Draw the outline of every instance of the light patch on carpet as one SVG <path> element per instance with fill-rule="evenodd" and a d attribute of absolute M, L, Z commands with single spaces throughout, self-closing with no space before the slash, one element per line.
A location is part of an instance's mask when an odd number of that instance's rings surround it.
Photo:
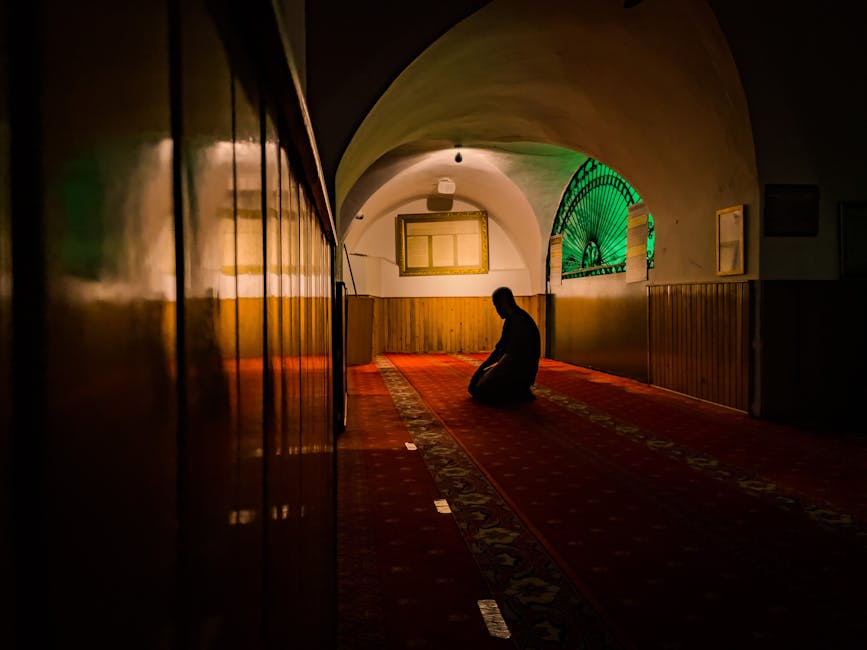
<path fill-rule="evenodd" d="M 495 600 L 491 599 L 477 601 L 479 609 L 490 635 L 494 637 L 507 639 L 512 636 Z"/>

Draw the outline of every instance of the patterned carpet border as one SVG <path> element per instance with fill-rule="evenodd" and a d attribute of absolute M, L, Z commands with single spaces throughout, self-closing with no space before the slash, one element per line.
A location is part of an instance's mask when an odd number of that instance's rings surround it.
<path fill-rule="evenodd" d="M 602 410 L 579 400 L 537 383 L 532 389 L 535 394 L 548 400 L 594 424 L 670 458 L 687 464 L 691 469 L 711 476 L 716 479 L 736 486 L 746 493 L 763 499 L 787 511 L 802 513 L 815 522 L 825 527 L 843 531 L 867 543 L 867 527 L 851 514 L 824 504 L 809 503 L 802 495 L 789 491 L 764 477 L 746 472 L 736 466 L 724 463 L 713 457 L 680 444 L 673 440 L 650 432 L 626 421 L 621 420 Z M 473 366 L 481 365 L 479 360 L 464 354 L 449 355 Z"/>
<path fill-rule="evenodd" d="M 574 648 L 584 650 L 622 648 L 600 615 L 578 591 L 568 577 L 525 523 L 506 502 L 502 496 L 426 404 L 412 385 L 387 357 L 378 356 L 375 361 L 398 411 L 443 496 L 448 500 L 454 517 L 512 632 L 514 641 L 520 648 Z"/>

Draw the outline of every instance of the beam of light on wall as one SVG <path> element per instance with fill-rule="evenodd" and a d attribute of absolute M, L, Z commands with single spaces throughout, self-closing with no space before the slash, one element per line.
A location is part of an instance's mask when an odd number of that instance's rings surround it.
<path fill-rule="evenodd" d="M 170 216 L 172 212 L 171 173 L 173 140 L 165 138 L 154 143 L 111 143 L 70 161 L 58 180 L 59 209 L 63 236 L 57 244 L 58 262 L 66 297 L 74 301 L 176 300 L 175 280 L 174 235 Z"/>
<path fill-rule="evenodd" d="M 171 218 L 171 164 L 174 143 L 169 137 L 150 145 L 139 145 L 136 161 L 121 170 L 104 168 L 106 159 L 110 160 L 117 155 L 110 149 L 74 160 L 62 180 L 61 194 L 67 219 L 70 223 L 61 256 L 65 271 L 64 283 L 67 294 L 73 300 L 121 301 L 135 299 L 144 299 L 177 302 L 174 253 L 175 235 Z M 257 155 L 259 147 L 246 142 L 236 145 L 230 141 L 220 141 L 194 151 L 197 165 L 210 169 L 225 167 L 228 185 L 190 188 L 197 191 L 196 202 L 200 213 L 224 213 L 233 204 L 225 196 L 234 189 L 230 170 L 235 149 L 239 148 L 247 158 Z M 204 296 L 215 289 L 222 292 L 220 240 L 226 237 L 225 228 L 211 238 L 206 230 L 201 238 L 215 243 L 197 251 L 198 278 L 206 278 L 209 270 L 214 280 L 204 280 L 204 286 L 187 286 L 187 297 Z M 126 213 L 123 230 L 112 240 L 106 231 L 86 222 L 119 207 Z M 253 174 L 247 172 L 237 185 L 253 186 Z M 120 173 L 120 179 L 107 186 L 102 185 L 102 178 Z M 196 214 L 200 228 L 207 229 L 209 221 Z M 232 237 L 234 228 L 231 217 L 228 221 Z M 224 224 L 227 219 L 211 219 L 216 223 Z"/>

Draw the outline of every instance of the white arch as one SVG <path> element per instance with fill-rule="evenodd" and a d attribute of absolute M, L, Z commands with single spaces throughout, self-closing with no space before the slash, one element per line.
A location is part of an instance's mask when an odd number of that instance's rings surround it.
<path fill-rule="evenodd" d="M 521 256 L 528 271 L 532 290 L 541 291 L 543 278 L 538 254 L 544 234 L 540 231 L 538 218 L 523 192 L 496 164 L 491 153 L 480 149 L 462 149 L 463 162 L 458 164 L 454 162 L 455 151 L 450 149 L 415 156 L 413 161 L 376 189 L 359 209 L 366 217 L 361 221 L 355 220 L 347 229 L 345 240 L 350 250 L 372 223 L 393 211 L 395 207 L 413 199 L 434 194 L 436 182 L 440 177 L 449 177 L 456 182 L 456 198 L 463 199 L 487 211 L 490 218 L 503 229 Z"/>
<path fill-rule="evenodd" d="M 714 210 L 741 202 L 756 209 L 759 195 L 752 135 L 745 96 L 730 50 L 709 6 L 689 0 L 655 0 L 624 11 L 621 3 L 599 0 L 576 3 L 570 0 L 496 0 L 442 36 L 397 78 L 359 128 L 340 162 L 336 191 L 340 227 L 345 228 L 350 215 L 343 209 L 374 188 L 364 186 L 376 173 L 389 177 L 420 152 L 448 148 L 455 143 L 512 147 L 514 142 L 536 142 L 587 153 L 618 170 L 640 193 L 655 214 L 659 245 L 654 276 L 657 281 L 714 280 Z M 747 277 L 756 277 L 758 269 L 758 219 L 747 217 Z M 551 184 L 522 188 L 531 206 L 551 202 Z M 520 151 L 512 153 L 512 173 L 531 168 L 535 162 Z M 538 231 L 547 236 L 540 222 L 553 216 L 537 214 Z M 569 173 L 553 193 L 557 200 Z"/>

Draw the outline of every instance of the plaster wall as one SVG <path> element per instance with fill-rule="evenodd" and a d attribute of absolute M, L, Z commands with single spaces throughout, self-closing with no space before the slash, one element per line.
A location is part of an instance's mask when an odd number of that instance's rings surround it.
<path fill-rule="evenodd" d="M 424 52 L 396 79 L 358 129 L 342 160 L 337 177 L 337 202 L 341 220 L 352 217 L 342 212 L 343 201 L 370 181 L 378 165 L 392 163 L 409 147 L 433 150 L 453 142 L 495 148 L 519 141 L 552 145 L 590 155 L 612 166 L 633 184 L 648 204 L 656 220 L 658 243 L 654 282 L 716 281 L 714 211 L 740 202 L 747 205 L 745 279 L 758 277 L 758 190 L 753 143 L 746 101 L 732 54 L 709 6 L 684 0 L 643 3 L 625 13 L 619 3 L 546 0 L 531 5 L 517 0 L 495 0 L 448 32 Z M 523 188 L 531 205 L 542 195 L 559 195 L 563 188 L 541 183 Z M 512 171 L 538 163 L 523 152 L 514 152 Z M 540 232 L 547 238 L 553 214 L 537 214 Z M 544 260 L 544 238 L 539 253 Z"/>
<path fill-rule="evenodd" d="M 839 278 L 839 202 L 844 201 L 867 201 L 867 121 L 864 117 L 864 107 L 867 103 L 863 45 L 864 8 L 861 3 L 798 4 L 796 11 L 790 3 L 710 0 L 712 6 L 732 49 L 744 86 L 754 133 L 759 183 L 814 184 L 820 187 L 820 210 L 819 231 L 816 237 L 761 237 L 761 276 L 763 280 L 830 279 Z"/>
<path fill-rule="evenodd" d="M 500 224 L 498 214 L 489 212 L 489 274 L 401 277 L 396 262 L 395 239 L 395 219 L 398 214 L 428 213 L 426 199 L 415 199 L 390 209 L 373 221 L 357 221 L 347 239 L 349 262 L 344 254 L 344 277 L 351 291 L 353 277 L 358 295 L 370 295 L 382 297 L 458 297 L 489 296 L 498 286 L 509 286 L 516 295 L 529 295 L 532 291 L 530 275 L 526 263 L 513 242 Z M 481 205 L 455 199 L 452 211 L 472 211 L 484 209 Z M 351 275 L 348 264 L 352 266 Z"/>

